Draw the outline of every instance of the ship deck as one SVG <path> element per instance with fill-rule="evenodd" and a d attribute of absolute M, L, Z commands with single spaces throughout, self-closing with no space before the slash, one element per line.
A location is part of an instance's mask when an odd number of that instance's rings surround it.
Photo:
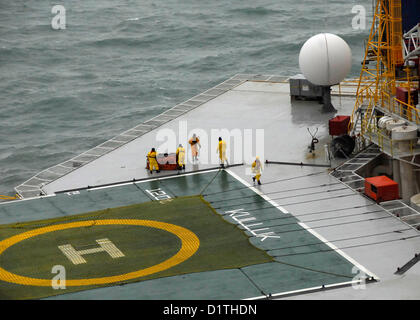
<path fill-rule="evenodd" d="M 75 292 L 56 296 L 57 299 L 255 299 L 291 297 L 301 299 L 419 299 L 420 265 L 415 265 L 401 276 L 394 273 L 413 258 L 420 250 L 420 234 L 415 228 L 394 216 L 386 207 L 378 205 L 334 175 L 327 166 L 338 167 L 343 161 L 327 161 L 324 146 L 331 138 L 328 134 L 328 120 L 338 114 L 350 114 L 354 104 L 354 86 L 349 86 L 342 95 L 334 94 L 332 100 L 337 112 L 325 113 L 317 102 L 290 100 L 288 83 L 280 77 L 270 76 L 238 75 L 215 87 L 177 106 L 158 117 L 138 126 L 74 159 L 43 172 L 17 187 L 18 192 L 28 199 L 0 204 L 0 224 L 7 224 L 69 216 L 84 212 L 119 207 L 139 203 L 148 195 L 137 187 L 147 182 L 162 187 L 169 186 L 167 193 L 176 196 L 200 194 L 215 182 L 219 199 L 207 198 L 216 212 L 245 232 L 254 246 L 264 251 L 276 261 L 244 267 L 239 269 L 209 270 Z M 171 172 L 150 175 L 145 168 L 145 156 L 152 146 L 172 153 L 179 142 L 185 145 L 193 133 L 197 133 L 202 142 L 199 164 L 187 162 L 186 175 L 170 177 Z M 262 186 L 252 186 L 250 168 L 251 158 L 245 150 L 251 145 L 250 155 L 260 155 L 263 159 L 289 164 L 265 164 L 262 176 Z M 238 165 L 222 171 L 211 169 L 218 165 L 216 150 L 217 139 L 220 135 L 227 139 L 231 154 L 230 163 Z M 312 132 L 316 131 L 319 141 L 314 154 L 309 154 L 308 149 L 311 139 L 308 129 Z M 227 206 L 244 211 L 246 221 L 228 213 Z M 193 181 L 187 185 L 168 185 L 168 181 L 179 181 L 183 177 Z M 374 280 L 363 286 L 354 286 L 360 278 Z M 256 235 L 260 232 L 273 232 L 264 241 Z M 332 255 L 333 262 L 323 264 L 322 255 Z M 248 192 L 235 197 L 229 194 L 231 189 Z M 259 196 L 265 201 L 257 204 L 249 198 Z M 208 176 L 219 177 L 209 181 Z M 36 197 L 41 191 L 45 196 Z"/>

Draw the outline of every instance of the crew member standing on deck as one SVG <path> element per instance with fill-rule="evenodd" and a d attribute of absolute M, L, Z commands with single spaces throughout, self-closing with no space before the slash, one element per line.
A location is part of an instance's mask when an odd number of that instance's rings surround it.
<path fill-rule="evenodd" d="M 255 175 L 256 176 L 252 177 L 254 184 L 257 179 L 258 184 L 261 185 L 261 181 L 260 180 L 262 168 L 260 160 L 261 159 L 257 156 L 255 160 L 252 164 L 252 170 Z"/>
<path fill-rule="evenodd" d="M 178 169 L 181 170 L 181 169 L 185 170 L 185 150 L 181 143 L 179 146 L 176 151 L 176 160 L 178 165 Z"/>
<path fill-rule="evenodd" d="M 225 160 L 228 166 L 229 164 L 226 155 L 226 142 L 220 137 L 219 136 L 219 141 L 217 150 L 216 151 L 218 154 L 219 152 L 219 159 L 221 167 L 224 168 L 224 164 Z"/>
<path fill-rule="evenodd" d="M 149 169 L 151 174 L 153 173 L 153 169 L 155 169 L 158 174 L 160 172 L 157 160 L 157 153 L 155 149 L 156 148 L 152 148 L 150 152 L 149 152 L 147 156 L 149 163 Z"/>
<path fill-rule="evenodd" d="M 201 147 L 200 141 L 199 138 L 195 135 L 197 134 L 193 134 L 193 136 L 189 141 L 190 146 L 191 144 L 192 159 L 193 163 L 196 161 L 198 161 L 198 147 L 202 148 Z"/>

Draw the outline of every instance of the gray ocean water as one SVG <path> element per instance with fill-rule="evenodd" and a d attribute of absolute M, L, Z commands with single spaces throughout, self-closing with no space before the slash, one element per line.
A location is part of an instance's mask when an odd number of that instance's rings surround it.
<path fill-rule="evenodd" d="M 350 76 L 357 77 L 360 71 L 360 64 L 368 31 L 352 29 L 353 5 L 365 5 L 368 15 L 371 11 L 371 0 L 262 0 L 258 1 L 242 0 L 197 1 L 182 0 L 0 0 L 0 194 L 13 194 L 13 188 L 40 171 L 77 155 L 112 137 L 213 86 L 238 73 L 275 74 L 289 76 L 299 73 L 298 58 L 300 48 L 308 38 L 320 32 L 335 33 L 347 41 L 353 51 L 353 67 Z M 66 30 L 54 30 L 50 24 L 54 16 L 50 10 L 58 3 L 66 8 Z"/>

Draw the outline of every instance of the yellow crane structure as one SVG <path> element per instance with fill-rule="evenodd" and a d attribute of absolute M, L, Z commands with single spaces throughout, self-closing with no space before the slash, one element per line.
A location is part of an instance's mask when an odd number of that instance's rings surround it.
<path fill-rule="evenodd" d="M 409 124 L 420 126 L 420 111 L 414 103 L 415 101 L 411 92 L 419 88 L 419 78 L 413 67 L 415 65 L 413 59 L 417 58 L 419 39 L 419 24 L 408 33 L 403 34 L 402 25 L 402 0 L 376 0 L 374 7 L 373 20 L 365 52 L 358 84 L 356 101 L 349 126 L 350 135 L 359 137 L 363 142 L 369 141 L 379 145 L 384 152 L 392 156 L 398 156 L 393 142 L 389 134 L 377 126 L 378 119 L 385 115 L 391 116 L 395 119 L 405 120 Z M 398 99 L 396 93 L 404 87 L 408 94 L 408 100 L 404 101 Z M 415 145 L 410 144 L 410 154 L 416 154 Z"/>

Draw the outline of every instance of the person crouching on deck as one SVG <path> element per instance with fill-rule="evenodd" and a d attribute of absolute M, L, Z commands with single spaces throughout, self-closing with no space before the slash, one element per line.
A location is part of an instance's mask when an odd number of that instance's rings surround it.
<path fill-rule="evenodd" d="M 178 169 L 181 170 L 181 169 L 185 170 L 185 148 L 181 145 L 183 144 L 179 144 L 179 146 L 176 151 L 176 161 L 178 165 Z"/>
<path fill-rule="evenodd" d="M 152 148 L 150 152 L 149 152 L 147 156 L 149 163 L 149 169 L 151 174 L 153 173 L 153 169 L 155 169 L 158 174 L 160 172 L 157 160 L 157 153 L 155 150 L 155 148 Z"/>
<path fill-rule="evenodd" d="M 260 180 L 262 168 L 260 160 L 261 159 L 257 156 L 255 160 L 252 164 L 252 170 L 254 174 L 255 172 L 255 176 L 253 178 L 252 177 L 254 184 L 257 179 L 258 184 L 261 185 L 261 181 Z"/>

